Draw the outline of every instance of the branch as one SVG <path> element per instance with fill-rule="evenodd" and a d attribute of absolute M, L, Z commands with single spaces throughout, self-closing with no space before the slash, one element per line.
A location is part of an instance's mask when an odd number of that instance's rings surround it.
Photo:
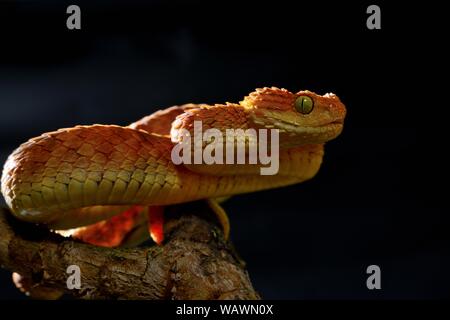
<path fill-rule="evenodd" d="M 181 205 L 170 207 L 166 216 L 165 233 L 166 239 L 163 246 L 151 246 L 132 248 L 106 248 L 93 246 L 54 234 L 42 227 L 18 221 L 5 209 L 0 208 L 0 265 L 8 270 L 18 272 L 21 276 L 15 275 L 15 281 L 37 298 L 56 298 L 63 292 L 85 299 L 260 299 L 259 295 L 255 292 L 242 262 L 234 251 L 231 245 L 223 240 L 221 230 L 204 216 L 206 210 L 202 204 L 196 203 L 191 205 Z M 69 265 L 78 265 L 81 271 L 81 289 L 68 290 L 66 283 L 69 276 L 66 272 Z"/>

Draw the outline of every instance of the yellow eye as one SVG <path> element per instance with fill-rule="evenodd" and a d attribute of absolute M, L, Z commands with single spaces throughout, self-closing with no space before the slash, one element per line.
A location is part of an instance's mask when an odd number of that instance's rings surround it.
<path fill-rule="evenodd" d="M 297 111 L 303 114 L 308 114 L 312 111 L 314 107 L 314 103 L 312 99 L 308 96 L 304 95 L 303 96 L 299 96 L 295 101 L 295 107 Z"/>

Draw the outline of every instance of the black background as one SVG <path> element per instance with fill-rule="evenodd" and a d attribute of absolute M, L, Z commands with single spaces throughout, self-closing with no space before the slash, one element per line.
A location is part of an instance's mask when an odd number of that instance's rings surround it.
<path fill-rule="evenodd" d="M 255 287 L 267 299 L 363 299 L 448 298 L 450 294 L 449 226 L 446 181 L 444 177 L 447 117 L 445 112 L 448 106 L 445 90 L 437 89 L 436 78 L 446 75 L 443 20 L 437 5 L 400 2 L 397 7 L 378 1 L 382 12 L 382 30 L 368 30 L 366 8 L 373 3 L 307 1 L 287 2 L 238 2 L 116 1 L 102 2 L 29 1 L 25 2 L 0 2 L 0 162 L 4 161 L 9 153 L 28 138 L 63 127 L 96 123 L 126 125 L 160 108 L 190 102 L 221 103 L 227 101 L 237 102 L 256 87 L 279 86 L 295 92 L 305 88 L 318 93 L 335 92 L 346 105 L 348 113 L 343 134 L 327 145 L 323 168 L 313 180 L 299 185 L 235 197 L 225 204 L 232 222 L 232 239 L 244 259 Z M 380 265 L 382 274 L 382 290 L 369 291 L 366 287 L 366 267 L 372 264 Z M 69 4 L 79 4 L 82 12 L 82 30 L 66 29 L 66 9 Z M 10 281 L 10 272 L 0 270 L 0 298 L 23 298 Z"/>

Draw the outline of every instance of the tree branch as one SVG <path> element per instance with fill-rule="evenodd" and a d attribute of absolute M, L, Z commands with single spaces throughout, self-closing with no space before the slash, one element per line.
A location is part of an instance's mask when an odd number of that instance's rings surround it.
<path fill-rule="evenodd" d="M 166 239 L 163 246 L 149 246 L 133 248 L 106 248 L 93 246 L 54 234 L 42 227 L 18 221 L 5 209 L 0 208 L 0 263 L 2 267 L 20 274 L 21 278 L 16 275 L 15 280 L 34 296 L 38 298 L 57 298 L 62 291 L 80 298 L 91 299 L 260 299 L 259 295 L 255 292 L 242 262 L 233 249 L 230 243 L 224 241 L 221 230 L 205 217 L 205 205 L 198 203 L 170 207 L 166 216 L 165 233 Z M 69 275 L 66 271 L 69 265 L 78 265 L 81 271 L 81 289 L 68 290 L 66 282 Z"/>

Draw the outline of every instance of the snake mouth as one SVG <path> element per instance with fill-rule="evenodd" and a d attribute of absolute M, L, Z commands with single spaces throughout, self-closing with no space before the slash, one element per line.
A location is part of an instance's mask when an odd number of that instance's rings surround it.
<path fill-rule="evenodd" d="M 319 128 L 319 129 L 323 128 L 331 130 L 342 129 L 344 123 L 343 120 L 337 120 L 326 124 L 315 127 L 313 128 Z"/>
<path fill-rule="evenodd" d="M 343 119 L 339 119 L 335 120 L 325 125 L 335 124 L 339 124 L 343 125 L 344 121 Z"/>
<path fill-rule="evenodd" d="M 333 138 L 333 134 L 335 131 L 336 136 L 342 131 L 344 122 L 344 118 L 335 118 L 328 122 L 315 125 L 311 124 L 306 125 L 297 122 L 288 118 L 283 117 L 277 114 L 271 113 L 265 113 L 264 117 L 256 116 L 252 117 L 253 122 L 259 127 L 267 128 L 272 129 L 277 129 L 281 132 L 287 133 L 291 135 L 301 135 L 299 136 L 310 135 L 308 134 L 320 136 L 323 132 L 324 136 Z"/>
<path fill-rule="evenodd" d="M 332 122 L 327 124 L 315 127 L 308 127 L 304 130 L 300 130 L 300 133 L 304 133 L 313 135 L 317 135 L 317 137 L 324 137 L 326 141 L 333 139 L 338 135 L 339 135 L 343 128 L 343 123 L 336 122 Z"/>
<path fill-rule="evenodd" d="M 338 133 L 342 130 L 343 126 L 343 120 L 338 120 L 317 126 L 299 126 L 295 124 L 289 122 L 277 120 L 273 124 L 273 129 L 278 129 L 283 132 L 289 132 L 295 134 L 306 134 L 329 133 L 334 131 Z"/>

